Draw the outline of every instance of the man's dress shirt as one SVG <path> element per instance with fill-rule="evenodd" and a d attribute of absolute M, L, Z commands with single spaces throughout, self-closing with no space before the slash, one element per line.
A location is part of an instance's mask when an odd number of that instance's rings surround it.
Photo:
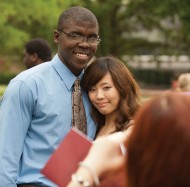
<path fill-rule="evenodd" d="M 52 61 L 44 63 L 22 72 L 13 79 L 10 82 L 4 94 L 0 108 L 0 187 L 16 187 L 16 183 L 42 183 L 51 186 L 56 186 L 41 174 L 40 171 L 43 167 L 51 155 L 65 136 L 69 131 L 71 127 L 72 117 L 72 87 L 76 78 L 72 73 L 60 60 L 56 54 Z M 87 121 L 87 129 L 88 137 L 92 139 L 94 138 L 96 129 L 94 122 L 92 120 L 89 112 L 90 106 L 88 99 L 87 94 L 83 94 L 83 100 L 85 108 Z M 82 71 L 80 78 L 82 77 L 83 73 Z"/>

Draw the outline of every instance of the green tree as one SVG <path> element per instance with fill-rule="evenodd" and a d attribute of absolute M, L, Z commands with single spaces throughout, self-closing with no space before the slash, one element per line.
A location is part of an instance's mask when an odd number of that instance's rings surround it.
<path fill-rule="evenodd" d="M 189 29 L 190 31 L 190 0 L 177 1 L 179 0 L 165 0 L 161 2 L 157 0 L 94 0 L 92 1 L 83 1 L 87 7 L 94 11 L 97 16 L 100 23 L 100 35 L 102 39 L 103 39 L 99 48 L 99 54 L 103 55 L 107 54 L 111 54 L 121 56 L 126 53 L 131 54 L 189 54 L 190 34 Z M 159 37 L 163 38 L 159 40 L 150 41 L 149 37 L 135 36 L 134 33 L 141 33 L 145 31 L 150 32 L 155 30 L 159 33 Z"/>
<path fill-rule="evenodd" d="M 142 25 L 144 29 L 150 29 L 148 30 L 156 29 L 160 31 L 165 39 L 161 47 L 161 53 L 178 54 L 184 53 L 189 54 L 188 47 L 190 43 L 190 32 L 189 34 L 190 25 L 189 21 L 190 15 L 190 1 L 186 0 L 181 1 L 175 0 L 166 0 L 161 2 L 158 0 L 135 0 L 131 1 L 128 7 L 132 12 L 136 12 L 136 19 L 138 20 L 138 24 Z"/>
<path fill-rule="evenodd" d="M 58 16 L 62 10 L 71 6 L 77 5 L 86 7 L 93 11 L 96 15 L 100 24 L 100 35 L 102 41 L 98 49 L 98 55 L 103 55 L 112 54 L 120 57 L 125 54 L 180 54 L 184 53 L 189 54 L 190 34 L 190 25 L 189 21 L 190 15 L 190 0 L 184 0 L 180 1 L 176 0 L 165 0 L 161 2 L 158 0 L 63 0 L 35 0 L 31 1 L 21 0 L 1 0 L 0 7 L 1 14 L 0 19 L 0 26 L 1 34 L 0 38 L 1 52 L 3 54 L 17 54 L 22 51 L 24 43 L 28 40 L 35 37 L 45 37 L 52 45 L 56 49 L 53 40 L 53 31 L 56 27 Z M 152 41 L 145 37 L 134 35 L 134 33 L 142 33 L 144 30 L 150 32 L 156 30 L 160 33 L 162 40 Z"/>
<path fill-rule="evenodd" d="M 2 15 L 0 18 L 0 23 L 1 37 L 0 35 L 1 53 L 4 54 L 16 54 L 22 52 L 23 45 L 30 39 L 36 37 L 42 37 L 46 39 L 53 45 L 53 32 L 56 27 L 58 17 L 61 11 L 70 6 L 71 6 L 72 1 L 50 0 L 35 0 L 31 1 L 21 0 L 9 0 L 3 1 L 1 0 L 0 7 L 0 11 Z"/>

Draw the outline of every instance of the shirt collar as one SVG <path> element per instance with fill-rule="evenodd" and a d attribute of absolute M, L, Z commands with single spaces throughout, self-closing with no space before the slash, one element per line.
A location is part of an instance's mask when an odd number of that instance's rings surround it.
<path fill-rule="evenodd" d="M 68 66 L 65 66 L 59 58 L 57 54 L 56 54 L 52 60 L 51 62 L 53 67 L 54 67 L 55 71 L 57 72 L 61 79 L 69 90 L 71 89 L 77 77 L 66 67 Z M 80 80 L 81 80 L 84 73 L 84 69 L 79 76 Z"/>

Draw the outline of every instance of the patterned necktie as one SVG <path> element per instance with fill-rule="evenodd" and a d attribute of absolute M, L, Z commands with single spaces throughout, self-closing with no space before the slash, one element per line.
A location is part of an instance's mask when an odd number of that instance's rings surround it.
<path fill-rule="evenodd" d="M 80 80 L 81 79 L 77 78 L 74 83 L 72 97 L 72 116 L 73 114 L 72 121 L 72 126 L 75 127 L 81 131 L 86 134 L 87 132 L 87 127 L 85 111 L 84 106 L 82 100 L 82 96 L 80 84 Z"/>

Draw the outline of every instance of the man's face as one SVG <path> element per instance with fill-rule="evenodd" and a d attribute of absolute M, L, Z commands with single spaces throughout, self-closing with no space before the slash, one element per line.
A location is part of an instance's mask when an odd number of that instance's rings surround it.
<path fill-rule="evenodd" d="M 29 54 L 24 48 L 23 55 L 23 61 L 27 69 L 28 69 L 34 66 L 35 64 L 35 60 L 32 54 Z"/>
<path fill-rule="evenodd" d="M 94 55 L 97 49 L 97 45 L 92 45 L 88 43 L 87 38 L 94 37 L 98 37 L 98 25 L 87 22 L 70 22 L 70 24 L 69 24 L 63 28 L 62 27 L 63 32 L 55 31 L 54 36 L 54 40 L 58 45 L 58 53 L 59 57 L 66 66 L 77 76 L 81 73 L 81 72 L 86 66 L 89 61 Z M 71 39 L 71 33 L 75 35 L 72 36 L 78 35 L 83 36 L 85 37 L 83 41 L 79 42 Z"/>

